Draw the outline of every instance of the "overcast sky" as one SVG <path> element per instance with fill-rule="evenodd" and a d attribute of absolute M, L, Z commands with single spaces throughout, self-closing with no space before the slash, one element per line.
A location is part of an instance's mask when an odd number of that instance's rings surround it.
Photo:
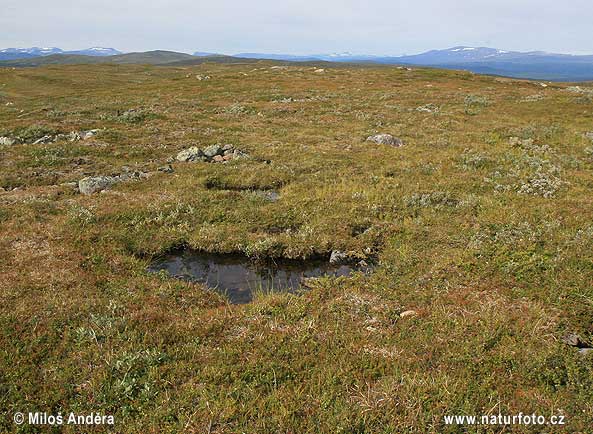
<path fill-rule="evenodd" d="M 593 0 L 357 0 L 137 0 L 0 0 L 0 47 L 56 46 L 65 49 L 80 49 L 95 46 L 113 47 L 123 51 L 144 51 L 154 49 L 165 49 L 188 52 L 200 51 L 230 54 L 244 52 L 286 53 L 295 54 L 345 52 L 392 55 L 411 54 L 437 48 L 446 48 L 458 45 L 481 46 L 523 51 L 537 50 L 566 53 L 593 54 Z"/>

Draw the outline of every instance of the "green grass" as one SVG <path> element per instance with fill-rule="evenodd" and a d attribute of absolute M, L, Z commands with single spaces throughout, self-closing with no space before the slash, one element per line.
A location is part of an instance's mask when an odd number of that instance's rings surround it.
<path fill-rule="evenodd" d="M 536 83 L 430 69 L 339 67 L 317 75 L 309 65 L 270 70 L 271 62 L 254 62 L 241 65 L 205 65 L 173 68 L 111 65 L 51 66 L 34 69 L 0 69 L 3 99 L 15 105 L 0 105 L 0 132 L 27 132 L 32 139 L 42 132 L 102 128 L 101 133 L 87 142 L 0 146 L 0 231 L 0 406 L 6 413 L 0 431 L 18 431 L 11 418 L 14 411 L 101 412 L 116 415 L 115 432 L 457 432 L 462 428 L 444 425 L 443 416 L 459 414 L 565 414 L 567 425 L 550 432 L 588 432 L 593 420 L 593 358 L 559 342 L 564 333 L 574 332 L 590 343 L 593 335 L 593 160 L 589 138 L 593 105 L 581 102 L 560 83 L 543 88 Z M 256 257 L 309 258 L 338 249 L 357 257 L 374 256 L 379 263 L 372 274 L 316 281 L 302 294 L 259 294 L 251 305 L 231 305 L 221 296 L 200 286 L 145 272 L 151 257 L 179 245 L 212 252 L 240 252 Z M 225 164 L 173 163 L 174 174 L 157 172 L 146 180 L 118 184 L 108 192 L 84 197 L 65 184 L 87 176 L 121 173 L 122 167 L 153 172 L 185 147 L 230 143 L 252 156 Z M 404 139 L 401 149 L 364 142 L 365 137 L 382 131 Z M 273 203 L 251 193 L 262 188 L 278 191 L 281 198 Z M 492 427 L 492 431 L 540 432 L 538 427 Z M 413 308 L 419 315 L 400 319 L 398 314 Z M 416 110 L 427 105 L 440 108 L 432 113 Z M 545 98 L 522 102 L 537 92 Z M 212 76 L 210 80 L 197 81 L 196 74 Z"/>

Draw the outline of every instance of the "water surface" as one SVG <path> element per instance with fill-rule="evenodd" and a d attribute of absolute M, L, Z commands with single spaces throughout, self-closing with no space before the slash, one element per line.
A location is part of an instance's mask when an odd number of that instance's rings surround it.
<path fill-rule="evenodd" d="M 175 252 L 155 260 L 149 267 L 150 272 L 165 271 L 173 277 L 194 282 L 199 282 L 227 296 L 231 303 L 241 304 L 250 302 L 253 298 L 254 292 L 293 292 L 301 288 L 304 279 L 325 276 L 348 276 L 356 268 L 348 265 L 332 265 L 325 261 L 295 261 L 291 260 L 255 262 L 246 257 L 237 255 L 222 255 L 184 250 L 179 252 Z"/>

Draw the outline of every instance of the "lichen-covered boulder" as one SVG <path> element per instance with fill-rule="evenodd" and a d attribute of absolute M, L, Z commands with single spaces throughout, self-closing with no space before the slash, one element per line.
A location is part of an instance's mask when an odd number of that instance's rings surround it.
<path fill-rule="evenodd" d="M 178 153 L 176 157 L 177 161 L 184 162 L 201 161 L 206 158 L 203 151 L 197 147 L 189 147 L 191 148 L 185 149 Z"/>
<path fill-rule="evenodd" d="M 213 158 L 218 155 L 223 155 L 224 151 L 223 147 L 217 144 L 216 144 L 206 147 L 203 151 L 204 155 L 209 158 Z"/>
<path fill-rule="evenodd" d="M 403 145 L 403 141 L 400 139 L 389 134 L 378 134 L 367 137 L 366 141 L 373 142 L 377 144 L 381 144 L 390 145 L 395 147 L 399 147 Z"/>
<path fill-rule="evenodd" d="M 109 188 L 119 180 L 115 177 L 109 176 L 97 176 L 95 177 L 87 177 L 82 179 L 78 181 L 78 186 L 80 193 L 89 195 Z"/>

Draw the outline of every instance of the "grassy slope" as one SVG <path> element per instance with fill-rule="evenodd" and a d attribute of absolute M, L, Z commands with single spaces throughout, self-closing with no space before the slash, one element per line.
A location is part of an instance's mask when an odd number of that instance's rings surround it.
<path fill-rule="evenodd" d="M 0 131 L 37 126 L 67 132 L 75 129 L 106 128 L 93 142 L 0 147 L 0 186 L 16 191 L 0 192 L 0 408 L 8 410 L 0 431 L 14 430 L 10 417 L 14 411 L 100 411 L 117 415 L 117 432 L 456 432 L 443 424 L 443 414 L 520 413 L 565 414 L 569 425 L 557 432 L 589 430 L 593 416 L 593 357 L 582 357 L 557 339 L 569 330 L 591 339 L 593 316 L 593 217 L 591 144 L 582 134 L 592 128 L 593 102 L 554 85 L 544 89 L 532 83 L 435 70 L 382 68 L 342 68 L 314 74 L 309 66 L 275 69 L 211 64 L 187 68 L 159 68 L 106 65 L 0 70 Z M 181 243 L 202 249 L 304 257 L 338 248 L 360 254 L 369 246 L 376 251 L 381 265 L 371 277 L 321 280 L 303 296 L 262 296 L 249 306 L 228 306 L 222 298 L 193 285 L 146 274 L 147 256 Z M 145 181 L 123 184 L 104 194 L 81 196 L 62 184 L 92 174 L 120 172 L 123 165 L 151 171 L 186 146 L 229 142 L 272 164 L 264 164 L 256 158 L 227 164 L 174 164 L 175 174 L 158 174 Z M 251 188 L 277 187 L 282 196 L 271 204 L 244 191 L 205 188 L 207 184 Z M 373 132 L 390 132 L 405 139 L 406 146 L 398 149 L 363 142 Z M 118 115 L 130 107 L 144 113 L 132 122 Z M 509 136 L 535 139 L 533 145 L 509 145 Z M 416 107 L 430 103 L 440 107 L 438 113 L 417 112 Z M 399 319 L 400 311 L 417 309 L 419 316 Z M 543 94 L 541 101 L 521 102 L 533 94 Z M 196 81 L 195 74 L 210 75 L 211 80 Z M 286 97 L 302 100 L 288 103 L 273 102 Z M 518 193 L 530 188 L 537 194 Z"/>

